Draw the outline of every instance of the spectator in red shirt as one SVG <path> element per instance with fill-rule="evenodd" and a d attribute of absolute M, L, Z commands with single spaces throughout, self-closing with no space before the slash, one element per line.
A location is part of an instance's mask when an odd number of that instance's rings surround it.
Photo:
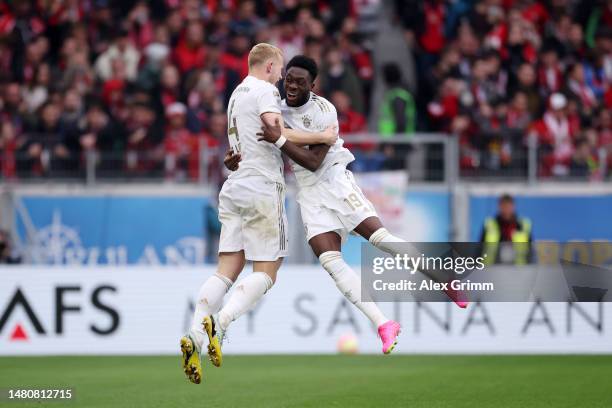
<path fill-rule="evenodd" d="M 567 175 L 569 170 L 568 166 L 574 152 L 573 145 L 573 139 L 576 130 L 571 125 L 567 112 L 568 103 L 567 98 L 562 94 L 556 93 L 550 96 L 549 104 L 550 108 L 543 116 L 541 120 L 537 121 L 533 126 L 530 135 L 537 138 L 542 156 L 541 167 L 542 176 L 560 176 Z"/>
<path fill-rule="evenodd" d="M 204 67 L 206 60 L 206 50 L 204 42 L 204 29 L 202 25 L 199 21 L 195 20 L 196 21 L 191 21 L 185 30 L 184 38 L 180 40 L 174 51 L 174 60 L 182 73 L 185 73 L 195 69 Z"/>
<path fill-rule="evenodd" d="M 166 177 L 177 179 L 197 178 L 198 172 L 198 151 L 199 139 L 186 128 L 186 118 L 187 110 L 184 104 L 177 102 L 169 105 L 166 109 L 167 126 L 163 141 L 164 151 L 164 166 Z"/>

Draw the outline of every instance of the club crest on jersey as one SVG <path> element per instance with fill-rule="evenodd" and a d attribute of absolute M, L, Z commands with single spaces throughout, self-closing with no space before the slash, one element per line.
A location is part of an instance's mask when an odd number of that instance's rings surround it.
<path fill-rule="evenodd" d="M 311 126 L 312 120 L 309 115 L 304 115 L 302 118 L 304 127 L 309 128 Z"/>

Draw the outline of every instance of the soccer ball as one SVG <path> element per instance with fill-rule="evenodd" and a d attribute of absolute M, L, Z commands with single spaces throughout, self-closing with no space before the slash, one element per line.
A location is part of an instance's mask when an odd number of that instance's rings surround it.
<path fill-rule="evenodd" d="M 354 354 L 358 353 L 358 342 L 357 338 L 354 334 L 351 333 L 342 335 L 338 340 L 337 347 L 338 353 L 343 354 Z"/>

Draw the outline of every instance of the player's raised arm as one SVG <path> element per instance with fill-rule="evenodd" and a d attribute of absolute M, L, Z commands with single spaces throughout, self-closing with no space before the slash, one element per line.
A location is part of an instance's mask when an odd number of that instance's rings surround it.
<path fill-rule="evenodd" d="M 299 146 L 313 145 L 320 144 L 333 145 L 336 141 L 338 137 L 337 127 L 335 125 L 331 125 L 319 132 L 310 132 L 287 128 L 284 127 L 282 116 L 274 112 L 266 112 L 261 115 L 262 121 L 267 128 L 273 128 L 277 119 L 279 120 L 283 136 L 288 140 Z"/>
<path fill-rule="evenodd" d="M 286 129 L 284 131 L 281 123 L 282 118 L 275 118 L 273 125 L 264 119 L 264 125 L 261 133 L 258 133 L 260 139 L 275 144 L 288 156 L 301 166 L 313 172 L 319 168 L 325 157 L 330 147 L 328 144 L 320 143 L 310 146 L 310 149 L 305 149 L 297 145 L 282 134 L 288 130 Z"/>

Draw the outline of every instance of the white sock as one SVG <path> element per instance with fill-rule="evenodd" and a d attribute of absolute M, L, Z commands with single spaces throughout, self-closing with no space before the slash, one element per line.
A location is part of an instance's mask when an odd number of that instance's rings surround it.
<path fill-rule="evenodd" d="M 320 255 L 319 258 L 321 264 L 334 280 L 338 288 L 343 295 L 369 318 L 376 328 L 388 321 L 389 321 L 374 302 L 366 302 L 361 300 L 361 283 L 360 278 L 346 263 L 343 259 L 341 253 L 337 251 L 327 251 Z"/>
<path fill-rule="evenodd" d="M 226 304 L 221 310 L 218 315 L 219 325 L 224 331 L 228 327 L 230 323 L 245 313 L 252 309 L 265 293 L 273 286 L 273 282 L 269 275 L 263 272 L 253 272 L 253 273 L 239 281 L 232 295 Z"/>
<path fill-rule="evenodd" d="M 369 242 L 379 249 L 390 254 L 394 255 L 398 254 L 402 255 L 407 254 L 416 257 L 420 257 L 421 255 L 417 249 L 413 245 L 408 245 L 407 241 L 393 235 L 384 228 L 380 228 L 370 236 Z M 420 269 L 418 270 L 428 277 L 438 282 L 446 282 L 450 278 L 444 275 L 443 271 L 428 270 Z"/>
<path fill-rule="evenodd" d="M 198 294 L 191 328 L 191 332 L 196 338 L 200 345 L 203 343 L 205 333 L 203 329 L 202 321 L 204 317 L 217 312 L 221 306 L 223 298 L 234 282 L 230 279 L 217 273 L 209 277 L 200 288 Z"/>

